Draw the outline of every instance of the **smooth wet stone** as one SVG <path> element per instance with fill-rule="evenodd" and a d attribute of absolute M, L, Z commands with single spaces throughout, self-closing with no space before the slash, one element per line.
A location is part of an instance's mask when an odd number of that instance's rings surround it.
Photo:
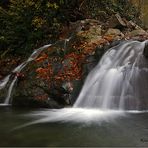
<path fill-rule="evenodd" d="M 145 45 L 144 52 L 143 53 L 146 58 L 148 58 L 148 40 L 146 43 L 145 41 Z"/>

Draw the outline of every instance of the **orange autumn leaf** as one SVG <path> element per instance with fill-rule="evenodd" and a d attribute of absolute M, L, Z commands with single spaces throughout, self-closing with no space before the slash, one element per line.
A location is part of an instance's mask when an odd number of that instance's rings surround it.
<path fill-rule="evenodd" d="M 43 68 L 40 68 L 36 69 L 36 72 L 39 73 L 43 73 L 47 71 L 47 69 Z"/>
<path fill-rule="evenodd" d="M 111 41 L 113 41 L 114 37 L 113 35 L 107 35 L 103 37 L 105 38 L 103 39 L 105 39 L 110 42 Z"/>
<path fill-rule="evenodd" d="M 34 61 L 38 62 L 41 62 L 48 58 L 48 55 L 46 54 L 44 54 L 42 55 Z"/>

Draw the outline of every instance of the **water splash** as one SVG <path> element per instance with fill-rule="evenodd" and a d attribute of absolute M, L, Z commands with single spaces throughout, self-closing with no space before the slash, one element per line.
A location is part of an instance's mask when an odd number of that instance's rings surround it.
<path fill-rule="evenodd" d="M 53 109 L 41 111 L 37 111 L 27 115 L 35 118 L 35 120 L 33 121 L 17 127 L 14 130 L 18 129 L 35 124 L 41 123 L 54 122 L 62 122 L 83 123 L 88 124 L 95 123 L 100 124 L 105 121 L 105 122 L 109 122 L 120 116 L 124 116 L 130 113 L 131 114 L 143 113 L 148 112 L 147 108 L 148 106 L 147 95 L 148 97 L 148 91 L 144 91 L 148 89 L 148 62 L 143 56 L 143 50 L 145 46 L 145 42 L 132 41 L 128 41 L 114 47 L 108 50 L 104 55 L 96 67 L 91 71 L 86 80 L 77 100 L 72 108 L 57 109 Z"/>
<path fill-rule="evenodd" d="M 85 125 L 88 125 L 96 123 L 98 124 L 102 124 L 103 121 L 108 122 L 112 121 L 116 118 L 120 116 L 125 116 L 124 112 L 123 111 L 111 110 L 107 110 L 105 111 L 97 109 L 93 109 L 75 108 L 65 108 L 63 109 L 50 109 L 42 111 L 35 111 L 29 114 L 28 114 L 24 116 L 36 118 L 35 119 L 35 120 L 19 126 L 13 129 L 13 130 L 17 130 L 22 128 L 36 124 L 45 123 L 60 122 L 64 123 L 68 122 L 75 123 L 85 123 Z"/>
<path fill-rule="evenodd" d="M 137 110 L 146 109 L 148 106 L 147 95 L 148 97 L 148 91 L 146 91 L 148 88 L 148 62 L 143 56 L 143 50 L 145 46 L 145 42 L 132 41 L 128 41 L 121 44 L 108 50 L 104 55 L 96 67 L 92 70 L 88 76 L 76 102 L 75 101 L 74 107 L 93 108 L 105 109 L 130 110 Z"/>

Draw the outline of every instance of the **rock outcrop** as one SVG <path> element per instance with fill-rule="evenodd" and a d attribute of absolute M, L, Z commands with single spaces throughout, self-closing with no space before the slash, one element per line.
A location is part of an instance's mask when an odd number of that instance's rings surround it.
<path fill-rule="evenodd" d="M 145 47 L 143 53 L 146 58 L 148 58 L 148 41 L 146 42 L 145 43 Z"/>
<path fill-rule="evenodd" d="M 71 24 L 72 25 L 68 28 L 69 32 L 69 37 L 66 39 L 62 39 L 55 44 L 51 47 L 43 51 L 35 60 L 30 63 L 22 70 L 18 76 L 18 81 L 13 94 L 13 99 L 12 104 L 16 106 L 31 106 L 40 107 L 59 108 L 73 104 L 78 94 L 87 75 L 95 66 L 105 51 L 109 49 L 109 48 L 118 44 L 123 40 L 133 39 L 140 40 L 146 40 L 148 37 L 147 32 L 142 29 L 133 23 L 122 18 L 118 15 L 115 15 L 114 18 L 106 22 L 106 24 L 92 19 L 81 20 Z M 144 55 L 148 58 L 148 46 L 146 42 L 146 46 L 144 51 Z"/>

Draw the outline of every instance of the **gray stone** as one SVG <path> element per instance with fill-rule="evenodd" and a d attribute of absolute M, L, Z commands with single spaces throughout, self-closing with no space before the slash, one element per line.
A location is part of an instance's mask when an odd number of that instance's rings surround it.
<path fill-rule="evenodd" d="M 109 28 L 105 34 L 106 35 L 113 35 L 117 36 L 122 34 L 120 30 L 118 29 Z"/>
<path fill-rule="evenodd" d="M 145 45 L 144 52 L 143 53 L 146 58 L 148 58 L 148 40 L 146 43 L 145 41 Z"/>
<path fill-rule="evenodd" d="M 147 32 L 142 29 L 138 29 L 134 30 L 128 34 L 132 37 L 137 36 L 142 36 L 147 35 Z"/>
<path fill-rule="evenodd" d="M 115 14 L 117 15 L 114 15 L 109 19 L 108 23 L 108 27 L 113 28 L 119 28 L 126 27 L 126 24 L 119 14 Z"/>

